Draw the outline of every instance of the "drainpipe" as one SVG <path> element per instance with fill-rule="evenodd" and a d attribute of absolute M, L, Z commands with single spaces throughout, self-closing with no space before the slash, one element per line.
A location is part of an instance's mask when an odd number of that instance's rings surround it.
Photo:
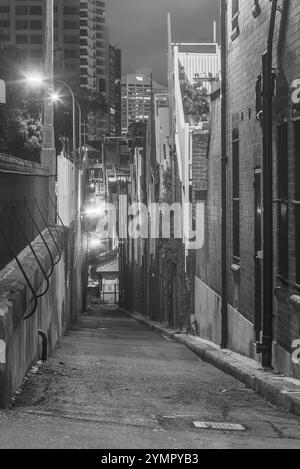
<path fill-rule="evenodd" d="M 290 4 L 290 0 L 283 0 L 281 8 L 281 17 L 279 31 L 278 36 L 277 57 L 278 71 L 276 99 L 275 114 L 276 112 L 277 122 L 279 119 L 282 124 L 282 111 L 288 112 L 289 104 L 289 96 L 290 82 L 285 71 L 283 63 L 284 59 L 284 47 L 286 42 L 287 24 L 289 14 Z"/>
<path fill-rule="evenodd" d="M 227 101 L 227 69 L 226 65 L 227 53 L 227 0 L 221 0 L 221 189 L 222 209 L 221 234 L 222 242 L 221 240 L 222 274 L 222 307 L 221 311 L 222 323 L 222 329 L 221 348 L 227 348 L 228 336 L 228 312 L 227 289 Z"/>
<path fill-rule="evenodd" d="M 272 65 L 273 61 L 273 49 L 274 33 L 278 0 L 272 0 L 271 15 L 267 49 L 262 58 L 263 66 L 263 205 L 264 209 L 263 214 L 263 221 L 264 245 L 263 250 L 264 254 L 263 273 L 263 337 L 262 344 L 257 344 L 257 352 L 262 354 L 262 366 L 267 369 L 272 367 L 273 320 L 273 108 L 274 81 L 275 77 Z"/>

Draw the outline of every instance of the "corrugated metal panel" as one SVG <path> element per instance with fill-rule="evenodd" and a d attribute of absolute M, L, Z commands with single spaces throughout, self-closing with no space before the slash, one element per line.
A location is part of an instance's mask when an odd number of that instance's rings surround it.
<path fill-rule="evenodd" d="M 214 78 L 219 77 L 220 67 L 220 57 L 219 53 L 215 54 L 184 53 L 179 53 L 178 55 L 180 63 L 184 70 L 186 77 L 191 84 L 196 82 L 198 78 L 203 79 L 201 80 L 209 85 L 209 81 L 205 82 L 205 77 L 209 78 L 210 76 Z"/>

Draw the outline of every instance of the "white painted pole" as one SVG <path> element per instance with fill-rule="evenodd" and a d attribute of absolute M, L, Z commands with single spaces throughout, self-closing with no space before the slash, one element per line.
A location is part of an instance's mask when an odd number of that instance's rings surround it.
<path fill-rule="evenodd" d="M 54 24 L 53 17 L 54 11 L 53 4 L 53 0 L 46 0 L 46 22 L 45 35 L 46 33 L 45 42 L 45 76 L 47 80 L 47 89 L 45 90 L 44 109 L 44 122 L 43 139 L 41 155 L 41 162 L 43 166 L 48 167 L 51 175 L 55 177 L 56 169 L 56 152 L 55 147 L 54 124 L 54 110 L 53 103 L 49 98 L 49 93 L 53 92 L 54 66 Z"/>

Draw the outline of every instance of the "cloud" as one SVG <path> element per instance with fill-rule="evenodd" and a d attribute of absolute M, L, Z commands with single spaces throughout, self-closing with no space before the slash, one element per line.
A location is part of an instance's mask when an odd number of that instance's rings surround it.
<path fill-rule="evenodd" d="M 152 67 L 155 78 L 159 81 L 166 81 L 167 22 L 167 13 L 170 12 L 172 17 L 172 28 L 173 40 L 180 42 L 192 42 L 212 39 L 212 20 L 218 20 L 219 8 L 219 0 L 107 0 L 107 17 L 110 30 L 110 39 L 112 44 L 118 42 L 123 54 L 123 73 L 129 73 L 140 67 Z"/>

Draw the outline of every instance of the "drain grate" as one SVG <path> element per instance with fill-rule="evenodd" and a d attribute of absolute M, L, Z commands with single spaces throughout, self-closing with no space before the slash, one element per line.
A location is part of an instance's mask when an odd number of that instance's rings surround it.
<path fill-rule="evenodd" d="M 224 423 L 208 422 L 201 422 L 194 421 L 194 426 L 198 429 L 211 430 L 215 430 L 236 431 L 246 431 L 246 429 L 243 425 L 239 424 Z"/>

